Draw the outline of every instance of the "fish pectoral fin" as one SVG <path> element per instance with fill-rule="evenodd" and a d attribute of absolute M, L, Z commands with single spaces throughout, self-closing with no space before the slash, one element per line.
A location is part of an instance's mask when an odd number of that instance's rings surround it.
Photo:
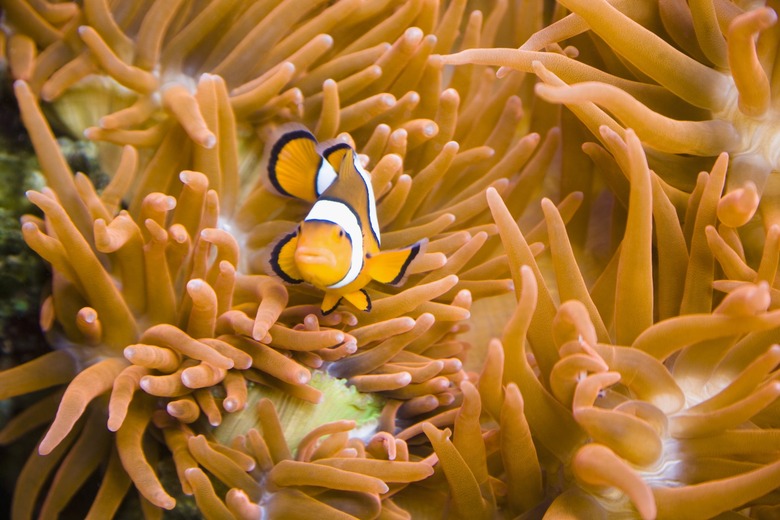
<path fill-rule="evenodd" d="M 423 244 L 419 243 L 405 249 L 381 252 L 369 256 L 367 260 L 367 266 L 368 272 L 372 279 L 385 284 L 397 285 L 404 281 L 408 267 L 419 254 Z"/>
<path fill-rule="evenodd" d="M 372 306 L 371 300 L 368 294 L 364 289 L 360 289 L 360 290 L 344 295 L 344 299 L 345 299 L 353 305 L 360 310 L 365 311 L 370 311 Z"/>
<path fill-rule="evenodd" d="M 323 315 L 329 314 L 333 312 L 339 304 L 342 298 L 339 294 L 331 292 L 326 292 L 321 305 L 321 310 Z"/>
<path fill-rule="evenodd" d="M 298 240 L 298 236 L 297 231 L 284 236 L 278 241 L 274 247 L 271 254 L 270 261 L 271 267 L 274 273 L 286 282 L 294 284 L 303 282 L 302 276 L 295 262 L 294 256 Z"/>
<path fill-rule="evenodd" d="M 324 182 L 331 184 L 336 175 L 329 163 L 325 161 L 318 151 L 316 138 L 302 125 L 287 125 L 288 130 L 282 133 L 271 146 L 267 167 L 268 179 L 275 190 L 282 195 L 298 198 L 311 202 L 316 201 L 322 190 L 318 193 L 318 188 Z M 323 174 L 323 180 L 318 178 Z"/>

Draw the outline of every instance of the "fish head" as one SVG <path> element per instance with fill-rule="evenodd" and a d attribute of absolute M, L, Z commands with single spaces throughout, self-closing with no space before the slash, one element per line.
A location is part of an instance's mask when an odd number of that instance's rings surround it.
<path fill-rule="evenodd" d="M 340 225 L 331 222 L 314 220 L 302 222 L 300 229 L 298 241 L 294 256 L 295 262 L 304 279 L 316 286 L 324 288 L 338 282 L 344 278 L 349 271 L 352 259 L 352 244 L 348 235 Z"/>

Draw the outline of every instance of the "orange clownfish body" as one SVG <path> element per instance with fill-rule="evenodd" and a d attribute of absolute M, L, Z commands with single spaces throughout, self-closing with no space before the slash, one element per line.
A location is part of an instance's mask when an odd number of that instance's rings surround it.
<path fill-rule="evenodd" d="M 326 292 L 321 307 L 323 313 L 332 312 L 343 298 L 361 310 L 369 311 L 372 303 L 364 287 L 372 280 L 395 285 L 402 281 L 411 262 L 420 253 L 421 243 L 405 249 L 380 252 L 381 243 L 375 198 L 369 173 L 362 167 L 356 153 L 347 143 L 339 142 L 320 146 L 312 134 L 301 125 L 286 126 L 286 130 L 271 146 L 268 158 L 268 180 L 280 194 L 313 202 L 313 206 L 296 231 L 283 237 L 273 249 L 270 260 L 271 270 L 288 284 L 306 282 Z"/>

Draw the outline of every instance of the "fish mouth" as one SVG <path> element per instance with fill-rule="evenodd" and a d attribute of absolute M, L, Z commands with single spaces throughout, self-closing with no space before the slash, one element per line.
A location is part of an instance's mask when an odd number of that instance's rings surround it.
<path fill-rule="evenodd" d="M 333 252 L 327 249 L 323 248 L 299 247 L 295 253 L 295 259 L 297 264 L 312 265 L 335 266 L 336 262 L 336 258 Z"/>

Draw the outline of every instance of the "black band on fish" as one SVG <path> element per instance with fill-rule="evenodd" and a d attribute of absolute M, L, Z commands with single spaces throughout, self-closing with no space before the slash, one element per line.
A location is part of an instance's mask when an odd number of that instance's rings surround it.
<path fill-rule="evenodd" d="M 287 283 L 294 284 L 302 283 L 304 281 L 292 276 L 282 268 L 280 258 L 282 257 L 282 253 L 284 249 L 291 241 L 297 237 L 297 232 L 294 232 L 287 235 L 277 242 L 271 253 L 270 262 L 271 267 L 274 273 Z"/>
<path fill-rule="evenodd" d="M 365 289 L 360 289 L 360 293 L 361 291 L 365 296 L 367 301 L 367 305 L 364 311 L 367 312 L 371 311 L 372 307 L 372 302 L 370 297 Z"/>
<path fill-rule="evenodd" d="M 363 247 L 363 236 L 362 223 L 360 217 L 353 207 L 344 201 L 333 198 L 320 198 L 306 217 L 304 221 L 315 220 L 321 220 L 339 225 L 346 233 L 352 245 L 352 256 L 349 270 L 342 280 L 327 287 L 331 289 L 340 288 L 350 283 L 356 279 L 363 267 L 364 260 Z"/>

